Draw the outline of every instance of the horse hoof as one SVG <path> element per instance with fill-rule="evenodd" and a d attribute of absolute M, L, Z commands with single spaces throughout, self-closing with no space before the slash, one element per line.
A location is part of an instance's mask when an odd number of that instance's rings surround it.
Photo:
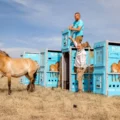
<path fill-rule="evenodd" d="M 34 86 L 32 83 L 30 91 L 33 92 L 34 92 L 35 88 L 35 84 Z"/>
<path fill-rule="evenodd" d="M 8 91 L 8 95 L 12 94 L 11 93 L 11 91 Z"/>
<path fill-rule="evenodd" d="M 26 90 L 29 91 L 29 88 L 27 86 Z"/>
<path fill-rule="evenodd" d="M 35 91 L 34 90 L 33 87 L 30 91 L 31 92 Z"/>
<path fill-rule="evenodd" d="M 32 92 L 35 91 L 31 88 L 27 89 L 28 92 Z"/>
<path fill-rule="evenodd" d="M 27 91 L 29 91 L 30 87 L 30 83 L 28 86 L 27 84 Z"/>

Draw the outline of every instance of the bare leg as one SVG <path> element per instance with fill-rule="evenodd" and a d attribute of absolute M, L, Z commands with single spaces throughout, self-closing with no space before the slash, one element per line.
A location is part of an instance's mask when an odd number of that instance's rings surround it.
<path fill-rule="evenodd" d="M 83 87 L 82 82 L 82 77 L 81 77 L 78 79 L 79 83 L 79 89 L 81 92 Z"/>
<path fill-rule="evenodd" d="M 82 78 L 84 73 L 86 69 L 87 68 L 79 69 L 81 68 L 77 68 L 77 79 L 79 82 L 79 89 L 81 92 L 83 87 L 82 82 Z"/>

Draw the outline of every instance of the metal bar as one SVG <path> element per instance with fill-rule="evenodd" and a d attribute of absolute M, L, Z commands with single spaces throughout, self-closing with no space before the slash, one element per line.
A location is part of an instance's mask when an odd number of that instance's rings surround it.
<path fill-rule="evenodd" d="M 59 50 L 52 50 L 48 49 L 48 52 L 62 52 Z"/>
<path fill-rule="evenodd" d="M 71 72 L 72 65 L 71 62 L 72 51 L 72 47 L 68 48 L 70 49 L 69 52 L 69 90 L 72 91 L 72 85 Z"/>
<path fill-rule="evenodd" d="M 46 71 L 47 61 L 48 53 L 48 49 L 46 49 L 44 53 L 46 53 L 44 55 L 44 59 L 45 63 L 43 64 L 45 64 L 44 75 L 44 84 L 45 88 L 46 86 L 47 82 L 46 84 L 47 75 L 45 75 L 45 74 L 47 70 Z"/>
<path fill-rule="evenodd" d="M 64 89 L 64 83 L 63 79 L 64 81 L 63 75 L 64 71 L 63 70 L 64 63 L 63 65 L 63 58 L 64 58 L 62 53 L 62 64 L 61 62 L 62 66 L 62 89 Z"/>
<path fill-rule="evenodd" d="M 53 71 L 49 71 L 46 73 L 58 73 L 60 72 Z"/>
<path fill-rule="evenodd" d="M 108 43 L 112 43 L 115 44 L 113 43 L 120 44 L 120 40 L 119 42 L 111 41 L 107 40 Z"/>
<path fill-rule="evenodd" d="M 105 74 L 112 75 L 120 75 L 120 73 L 107 73 Z"/>
<path fill-rule="evenodd" d="M 107 76 L 108 70 L 108 41 L 106 39 L 106 95 L 108 95 L 108 74 Z"/>
<path fill-rule="evenodd" d="M 40 52 L 29 52 L 25 51 L 25 53 L 34 54 L 40 54 Z"/>

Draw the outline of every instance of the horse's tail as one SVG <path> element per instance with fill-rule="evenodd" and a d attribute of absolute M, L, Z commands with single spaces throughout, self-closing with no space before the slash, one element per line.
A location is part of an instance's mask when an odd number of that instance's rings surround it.
<path fill-rule="evenodd" d="M 36 61 L 37 70 L 41 69 L 40 68 L 40 66 L 36 60 L 35 63 Z"/>
<path fill-rule="evenodd" d="M 34 80 L 36 80 L 37 74 L 37 69 L 36 72 L 34 74 Z"/>
<path fill-rule="evenodd" d="M 37 73 L 37 72 L 40 68 L 40 66 L 37 61 L 35 61 L 36 63 L 36 68 L 37 66 L 36 71 L 34 74 L 34 78 L 36 81 Z"/>

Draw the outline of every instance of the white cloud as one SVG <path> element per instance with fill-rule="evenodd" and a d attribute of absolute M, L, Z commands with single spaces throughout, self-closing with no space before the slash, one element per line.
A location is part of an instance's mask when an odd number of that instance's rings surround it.
<path fill-rule="evenodd" d="M 120 0 L 98 0 L 98 2 L 106 8 L 115 8 L 115 9 L 119 8 L 120 10 L 119 6 L 120 8 Z"/>
<path fill-rule="evenodd" d="M 119 15 L 120 7 L 120 0 L 98 0 L 98 3 L 102 6 L 105 13 L 105 17 L 109 17 L 107 18 L 111 20 L 109 21 L 113 20 L 111 21 L 115 23 L 117 22 L 119 24 L 120 19 Z M 109 22 L 108 20 L 107 22 Z"/>
<path fill-rule="evenodd" d="M 5 48 L 3 45 L 3 43 L 0 43 L 1 50 L 5 51 L 12 57 L 16 57 L 14 58 L 19 57 L 20 57 L 21 53 L 22 55 L 24 51 L 33 52 L 38 52 L 45 49 L 49 49 L 60 50 L 61 46 L 60 48 L 61 44 L 61 40 L 62 38 L 57 36 L 55 37 L 41 37 L 38 36 L 30 38 L 16 39 L 18 38 L 14 39 L 15 42 L 21 46 L 23 46 L 19 44 L 24 44 L 26 46 L 33 46 L 33 48 L 31 47 L 32 48 L 24 47 L 9 47 Z"/>
<path fill-rule="evenodd" d="M 80 11 L 82 15 L 82 19 L 84 20 L 85 26 L 85 30 L 84 41 L 88 40 L 89 42 L 93 44 L 93 41 L 97 42 L 97 41 L 109 39 L 115 40 L 120 38 L 119 32 L 120 30 L 120 23 L 119 25 L 120 19 L 119 13 L 120 9 L 120 1 L 118 0 L 90 0 L 92 1 L 84 0 L 85 1 L 79 0 L 73 1 L 65 0 L 67 1 L 52 0 L 48 1 L 40 0 L 13 0 L 16 4 L 16 9 L 22 10 L 23 14 L 19 14 L 20 17 L 26 22 L 34 25 L 42 29 L 43 28 L 48 28 L 52 30 L 55 29 L 60 31 L 67 27 L 67 26 L 73 22 L 74 18 L 73 16 L 75 11 Z M 31 38 L 19 39 L 17 42 L 21 44 L 29 45 L 36 46 L 38 49 L 38 44 L 40 46 L 39 47 L 50 48 L 60 47 L 61 45 L 61 40 L 62 38 L 58 36 L 56 37 L 43 37 L 39 36 L 35 37 L 34 36 Z M 44 30 L 45 34 L 49 34 L 52 32 L 50 31 L 45 32 Z M 56 36 L 54 33 L 52 35 Z"/>
<path fill-rule="evenodd" d="M 52 44 L 56 43 L 60 44 L 60 43 L 62 39 L 63 38 L 59 37 L 55 36 L 56 37 L 34 37 L 33 40 L 40 43 L 40 42 L 44 41 L 42 42 L 48 43 L 52 43 Z"/>
<path fill-rule="evenodd" d="M 0 48 L 4 46 L 4 43 L 2 42 L 0 42 Z"/>
<path fill-rule="evenodd" d="M 23 6 L 21 7 L 17 7 L 16 5 L 17 9 L 21 9 L 20 10 L 25 12 L 26 13 L 28 14 L 23 14 L 19 16 L 24 20 L 25 20 L 31 24 L 37 25 L 38 26 L 42 26 L 46 25 L 46 27 L 49 26 L 58 27 L 62 27 L 60 26 L 64 27 L 66 24 L 66 22 L 69 26 L 68 21 L 69 21 L 71 20 L 67 17 L 71 15 L 71 13 L 66 11 L 63 12 L 63 11 L 58 4 L 54 4 L 54 2 L 52 5 L 52 2 L 48 2 L 44 1 L 45 2 L 40 1 L 28 0 L 30 1 L 26 0 L 11 0 L 16 3 L 18 3 L 16 4 Z M 61 7 L 62 9 L 62 6 Z"/>
<path fill-rule="evenodd" d="M 62 39 L 62 37 L 57 36 L 51 37 L 53 36 L 49 37 L 45 37 L 35 36 L 30 38 L 28 37 L 29 38 L 17 39 L 17 38 L 13 41 L 16 41 L 17 44 L 23 44 L 27 46 L 30 46 L 38 48 L 36 49 L 42 48 L 40 49 L 47 48 L 51 48 L 55 49 L 53 48 L 57 49 L 55 48 L 60 48 Z"/>
<path fill-rule="evenodd" d="M 38 49 L 26 48 L 2 48 L 2 50 L 6 52 L 12 57 L 17 58 L 15 57 L 19 58 L 21 54 L 23 54 L 25 51 L 30 52 L 39 52 L 39 50 Z"/>
<path fill-rule="evenodd" d="M 18 43 L 29 45 L 30 43 L 28 41 L 20 39 L 18 39 L 14 40 Z"/>
<path fill-rule="evenodd" d="M 22 5 L 27 6 L 29 2 L 28 2 L 25 0 L 11 0 L 17 3 Z M 29 0 L 29 1 L 30 1 L 31 0 Z"/>

